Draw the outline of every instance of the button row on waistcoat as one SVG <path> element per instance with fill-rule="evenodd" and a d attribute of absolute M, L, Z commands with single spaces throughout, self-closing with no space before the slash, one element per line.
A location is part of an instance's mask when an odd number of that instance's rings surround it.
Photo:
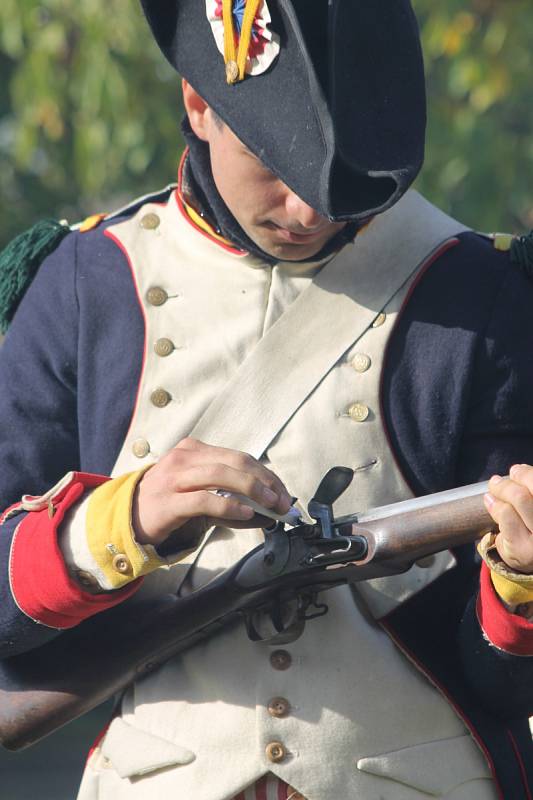
<path fill-rule="evenodd" d="M 348 414 L 352 420 L 358 422 L 362 422 L 366 421 L 370 414 L 370 410 L 367 405 L 357 402 L 350 406 L 348 410 Z"/>
<path fill-rule="evenodd" d="M 352 367 L 358 372 L 362 373 L 367 371 L 371 365 L 371 360 L 369 356 L 363 353 L 356 353 L 351 362 Z"/>
<path fill-rule="evenodd" d="M 151 394 L 150 399 L 152 404 L 158 408 L 163 408 L 167 406 L 170 402 L 172 398 L 170 393 L 166 390 L 162 388 L 156 388 Z"/>
<path fill-rule="evenodd" d="M 386 316 L 385 312 L 381 312 L 374 320 L 372 323 L 372 327 L 375 328 L 380 326 L 383 325 L 386 320 Z"/>
<path fill-rule="evenodd" d="M 151 305 L 156 306 L 160 306 L 164 304 L 168 299 L 168 294 L 164 288 L 156 286 L 154 287 L 150 287 L 147 292 L 146 295 L 147 302 Z"/>
<path fill-rule="evenodd" d="M 270 663 L 273 668 L 279 671 L 283 671 L 288 669 L 292 663 L 292 658 L 289 652 L 285 650 L 274 650 L 270 655 Z"/>
<path fill-rule="evenodd" d="M 290 705 L 289 701 L 285 698 L 281 697 L 273 697 L 269 702 L 267 707 L 268 713 L 272 716 L 276 718 L 282 718 L 288 715 L 290 710 Z"/>
<path fill-rule="evenodd" d="M 269 761 L 273 763 L 278 763 L 284 760 L 287 754 L 287 752 L 283 744 L 277 741 L 275 741 L 268 744 L 265 749 L 266 756 Z"/>
<path fill-rule="evenodd" d="M 168 338 L 164 337 L 159 339 L 155 342 L 154 350 L 157 355 L 161 357 L 166 357 L 170 355 L 175 349 L 175 344 Z"/>
<path fill-rule="evenodd" d="M 142 438 L 138 438 L 133 442 L 132 449 L 133 454 L 138 458 L 142 458 L 146 457 L 149 453 L 151 448 L 149 443 L 146 439 Z"/>
<path fill-rule="evenodd" d="M 154 230 L 158 228 L 160 224 L 160 217 L 156 214 L 151 212 L 144 215 L 141 219 L 140 223 L 141 227 L 147 230 Z"/>

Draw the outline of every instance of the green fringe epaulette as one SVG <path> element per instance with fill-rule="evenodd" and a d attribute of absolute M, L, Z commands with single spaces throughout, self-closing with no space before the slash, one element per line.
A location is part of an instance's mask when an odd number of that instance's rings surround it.
<path fill-rule="evenodd" d="M 0 332 L 5 333 L 21 300 L 44 259 L 54 251 L 69 232 L 68 224 L 49 219 L 36 223 L 33 227 L 16 237 L 0 254 Z"/>
<path fill-rule="evenodd" d="M 511 245 L 510 252 L 510 257 L 511 261 L 521 267 L 529 278 L 533 279 L 533 230 L 529 234 L 515 237 Z"/>

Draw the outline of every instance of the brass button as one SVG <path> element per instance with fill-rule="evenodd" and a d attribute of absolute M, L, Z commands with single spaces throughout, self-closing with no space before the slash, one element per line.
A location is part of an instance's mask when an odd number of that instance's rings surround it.
<path fill-rule="evenodd" d="M 354 369 L 358 372 L 362 373 L 366 371 L 370 368 L 371 364 L 371 360 L 369 356 L 363 353 L 357 353 L 354 357 L 351 363 Z"/>
<path fill-rule="evenodd" d="M 149 230 L 154 230 L 158 228 L 160 224 L 160 218 L 157 214 L 153 213 L 146 213 L 141 219 L 140 223 L 142 228 Z"/>
<path fill-rule="evenodd" d="M 275 741 L 271 742 L 267 745 L 265 750 L 267 759 L 273 763 L 279 763 L 285 758 L 286 754 L 286 748 L 279 742 Z"/>
<path fill-rule="evenodd" d="M 132 568 L 131 564 L 129 560 L 125 554 L 120 553 L 115 555 L 112 561 L 112 565 L 114 570 L 122 574 L 127 574 L 132 572 Z"/>
<path fill-rule="evenodd" d="M 348 413 L 352 420 L 359 422 L 364 422 L 368 417 L 370 412 L 369 408 L 365 404 L 357 402 L 357 403 L 352 404 L 348 410 Z"/>
<path fill-rule="evenodd" d="M 267 708 L 270 715 L 277 718 L 282 718 L 288 715 L 290 709 L 290 705 L 289 701 L 285 698 L 281 697 L 273 697 L 269 702 Z"/>
<path fill-rule="evenodd" d="M 270 663 L 273 668 L 279 671 L 287 670 L 291 666 L 292 662 L 292 658 L 289 652 L 285 650 L 274 650 L 270 655 Z"/>
<path fill-rule="evenodd" d="M 56 509 L 51 499 L 49 499 L 47 505 L 47 510 L 48 516 L 51 520 L 53 518 L 56 512 Z"/>
<path fill-rule="evenodd" d="M 142 438 L 137 438 L 134 442 L 132 446 L 132 451 L 135 456 L 139 458 L 143 458 L 147 456 L 150 451 L 150 444 L 146 439 Z"/>
<path fill-rule="evenodd" d="M 375 328 L 380 326 L 383 325 L 386 320 L 386 314 L 382 311 L 374 320 L 372 323 L 372 327 Z"/>
<path fill-rule="evenodd" d="M 236 82 L 239 76 L 239 69 L 237 63 L 233 60 L 229 60 L 226 64 L 225 68 L 227 81 L 228 83 L 232 84 Z"/>
<path fill-rule="evenodd" d="M 168 405 L 172 398 L 169 392 L 162 388 L 158 388 L 152 392 L 150 398 L 153 405 L 159 408 L 163 408 Z"/>
<path fill-rule="evenodd" d="M 166 338 L 160 338 L 155 342 L 154 349 L 156 354 L 162 357 L 165 357 L 171 354 L 175 348 L 174 344 L 170 339 Z"/>
<path fill-rule="evenodd" d="M 168 294 L 163 288 L 159 287 L 152 287 L 148 289 L 146 296 L 148 303 L 154 306 L 160 306 L 164 304 L 168 299 Z"/>
<path fill-rule="evenodd" d="M 79 583 L 86 587 L 91 588 L 95 588 L 99 587 L 99 583 L 95 576 L 88 572 L 81 570 L 77 570 L 76 575 Z"/>

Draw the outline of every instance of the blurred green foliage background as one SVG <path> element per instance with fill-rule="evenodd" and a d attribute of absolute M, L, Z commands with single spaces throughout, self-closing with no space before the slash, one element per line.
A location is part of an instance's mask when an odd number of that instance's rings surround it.
<path fill-rule="evenodd" d="M 2 0 L 0 7 L 0 244 L 41 216 L 68 217 L 72 222 L 94 211 L 109 210 L 128 197 L 158 188 L 174 178 L 181 142 L 179 132 L 180 108 L 179 81 L 150 39 L 137 0 Z M 421 23 L 428 76 L 429 122 L 427 163 L 417 185 L 430 199 L 474 227 L 485 230 L 502 229 L 520 231 L 533 226 L 533 17 L 530 0 L 444 0 L 413 0 Z"/>

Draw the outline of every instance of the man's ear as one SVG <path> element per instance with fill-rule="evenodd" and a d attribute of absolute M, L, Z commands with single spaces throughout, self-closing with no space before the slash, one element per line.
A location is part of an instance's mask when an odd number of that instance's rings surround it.
<path fill-rule="evenodd" d="M 210 108 L 200 95 L 191 86 L 185 79 L 182 79 L 182 88 L 184 105 L 192 129 L 198 138 L 204 141 L 209 141 L 212 122 Z"/>

